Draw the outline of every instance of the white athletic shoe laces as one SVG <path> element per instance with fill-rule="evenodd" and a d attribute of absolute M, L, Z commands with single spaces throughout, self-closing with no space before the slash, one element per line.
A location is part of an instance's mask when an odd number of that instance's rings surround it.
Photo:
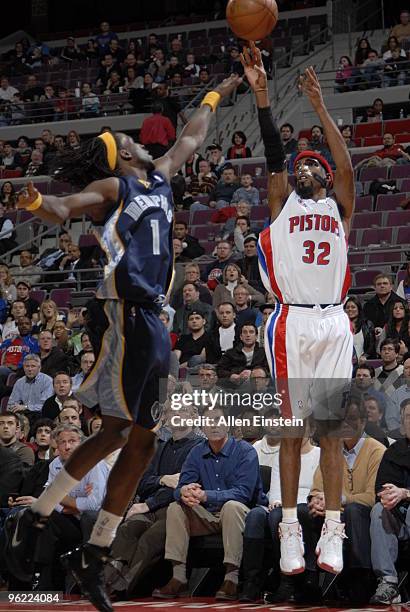
<path fill-rule="evenodd" d="M 297 574 L 303 572 L 305 568 L 304 551 L 304 546 L 302 536 L 302 530 L 298 521 L 291 523 L 285 523 L 281 522 L 279 525 L 280 547 L 281 553 L 280 566 L 281 572 L 287 575 Z"/>
<path fill-rule="evenodd" d="M 343 539 L 346 539 L 345 528 L 345 524 L 329 519 L 324 522 L 322 529 L 321 536 L 316 547 L 316 553 L 318 556 L 317 562 L 319 567 L 324 570 L 331 573 L 337 574 L 341 572 L 343 568 Z"/>

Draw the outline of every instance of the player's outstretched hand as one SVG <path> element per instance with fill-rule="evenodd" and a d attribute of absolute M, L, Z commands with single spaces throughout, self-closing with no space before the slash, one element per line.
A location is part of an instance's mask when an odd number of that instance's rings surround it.
<path fill-rule="evenodd" d="M 314 109 L 315 109 L 323 105 L 323 100 L 321 88 L 318 78 L 313 67 L 311 66 L 305 70 L 304 74 L 300 77 L 298 86 L 300 90 L 307 96 Z"/>
<path fill-rule="evenodd" d="M 243 52 L 240 56 L 241 62 L 243 66 L 245 75 L 253 91 L 262 90 L 267 90 L 267 78 L 265 69 L 263 65 L 261 53 L 260 51 L 256 46 L 254 42 L 249 42 L 250 49 L 244 47 Z"/>
<path fill-rule="evenodd" d="M 242 83 L 242 79 L 239 75 L 235 74 L 231 74 L 228 78 L 224 79 L 215 89 L 214 91 L 218 92 L 221 96 L 223 98 L 228 96 Z"/>
<path fill-rule="evenodd" d="M 23 189 L 18 192 L 17 197 L 17 208 L 21 209 L 25 209 L 35 201 L 39 195 L 39 191 L 35 188 L 32 181 L 29 181 L 23 188 Z"/>

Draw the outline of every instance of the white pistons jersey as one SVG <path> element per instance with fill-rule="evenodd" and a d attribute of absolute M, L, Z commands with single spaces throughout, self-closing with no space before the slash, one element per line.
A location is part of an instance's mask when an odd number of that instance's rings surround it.
<path fill-rule="evenodd" d="M 316 202 L 312 199 L 301 199 L 294 190 L 289 196 L 278 217 L 259 236 L 258 246 L 259 266 L 262 280 L 267 291 L 276 296 L 278 302 L 288 304 L 337 304 L 343 301 L 350 286 L 351 277 L 347 261 L 347 241 L 337 204 L 330 196 Z"/>

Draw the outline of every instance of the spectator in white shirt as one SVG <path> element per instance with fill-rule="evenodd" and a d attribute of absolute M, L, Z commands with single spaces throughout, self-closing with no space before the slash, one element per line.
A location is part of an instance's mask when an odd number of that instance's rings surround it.
<path fill-rule="evenodd" d="M 3 76 L 0 79 L 0 100 L 8 101 L 12 101 L 13 97 L 18 91 L 15 87 L 11 86 L 7 77 Z"/>
<path fill-rule="evenodd" d="M 84 351 L 81 357 L 81 371 L 75 375 L 72 379 L 72 391 L 74 392 L 78 389 L 93 366 L 95 361 L 95 354 L 91 351 Z"/>

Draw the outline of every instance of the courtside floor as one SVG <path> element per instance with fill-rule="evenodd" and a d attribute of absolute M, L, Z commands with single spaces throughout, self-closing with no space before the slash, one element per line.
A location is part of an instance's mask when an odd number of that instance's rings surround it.
<path fill-rule="evenodd" d="M 378 607 L 344 608 L 336 607 L 332 608 L 320 606 L 294 606 L 282 604 L 273 605 L 265 604 L 243 604 L 236 602 L 217 602 L 210 598 L 193 598 L 164 601 L 145 599 L 130 601 L 124 601 L 112 604 L 116 612 L 135 612 L 139 610 L 147 612 L 164 611 L 177 612 L 202 610 L 211 612 L 235 610 L 246 612 L 275 610 L 277 612 L 306 612 L 311 610 L 319 612 L 344 612 L 358 610 L 365 612 L 379 612 L 383 610 L 387 612 L 410 612 L 410 603 L 386 607 L 382 606 Z M 33 612 L 37 610 L 41 612 L 91 612 L 96 610 L 88 601 L 82 600 L 68 601 L 53 605 L 47 604 L 41 605 L 13 604 L 0 603 L 0 612 L 14 610 L 18 612 Z"/>

